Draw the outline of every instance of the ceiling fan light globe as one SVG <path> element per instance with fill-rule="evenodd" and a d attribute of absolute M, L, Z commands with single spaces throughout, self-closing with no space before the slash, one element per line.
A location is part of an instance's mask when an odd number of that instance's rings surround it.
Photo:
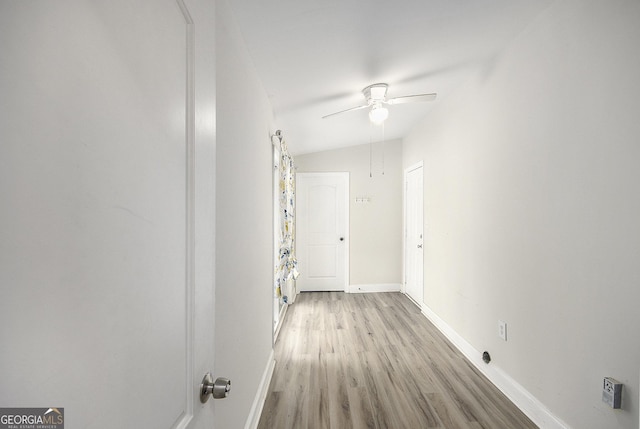
<path fill-rule="evenodd" d="M 388 117 L 389 112 L 387 108 L 380 106 L 374 106 L 369 113 L 369 117 L 370 121 L 376 124 L 380 124 L 385 121 Z"/>

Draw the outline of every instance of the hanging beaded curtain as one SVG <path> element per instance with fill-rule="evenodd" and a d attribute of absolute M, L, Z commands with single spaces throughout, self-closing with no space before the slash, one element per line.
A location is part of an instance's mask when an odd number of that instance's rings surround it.
<path fill-rule="evenodd" d="M 298 277 L 297 265 L 297 261 L 295 257 L 295 220 L 294 216 L 295 212 L 295 174 L 293 160 L 288 151 L 286 143 L 280 137 L 280 160 L 279 165 L 280 181 L 279 185 L 280 225 L 280 237 L 279 260 L 276 269 L 276 290 L 277 296 L 281 298 L 288 295 L 293 298 L 296 293 L 294 280 Z"/>

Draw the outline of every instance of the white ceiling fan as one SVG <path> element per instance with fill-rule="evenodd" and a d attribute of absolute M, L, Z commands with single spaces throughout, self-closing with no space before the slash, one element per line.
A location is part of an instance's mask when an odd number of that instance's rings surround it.
<path fill-rule="evenodd" d="M 396 97 L 388 99 L 386 97 L 388 86 L 386 83 L 377 83 L 368 86 L 362 90 L 362 92 L 367 102 L 367 104 L 329 114 L 322 117 L 323 119 L 347 112 L 358 110 L 370 107 L 369 117 L 372 122 L 377 123 L 382 123 L 388 116 L 388 109 L 383 105 L 390 105 L 406 103 L 433 101 L 437 95 L 436 93 L 411 95 Z"/>

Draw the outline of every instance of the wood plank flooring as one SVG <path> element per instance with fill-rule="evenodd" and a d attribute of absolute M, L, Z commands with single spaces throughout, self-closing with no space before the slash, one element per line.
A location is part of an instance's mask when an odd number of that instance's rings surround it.
<path fill-rule="evenodd" d="M 442 428 L 453 429 L 524 429 L 537 427 L 480 373 L 448 341 L 420 312 L 417 306 L 401 293 L 349 294 L 338 292 L 301 293 L 288 309 L 275 349 L 276 365 L 258 429 L 321 428 L 345 429 L 354 428 L 398 429 Z"/>

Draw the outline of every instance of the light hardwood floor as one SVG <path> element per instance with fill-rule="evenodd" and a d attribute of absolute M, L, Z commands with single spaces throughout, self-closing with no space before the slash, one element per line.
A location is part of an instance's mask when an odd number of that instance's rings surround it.
<path fill-rule="evenodd" d="M 433 428 L 462 429 L 515 429 L 538 428 L 462 356 L 407 297 L 399 293 L 349 294 L 338 292 L 301 293 L 289 308 L 275 347 L 276 365 L 258 429 L 317 428 L 345 429 L 349 428 L 408 429 Z"/>

